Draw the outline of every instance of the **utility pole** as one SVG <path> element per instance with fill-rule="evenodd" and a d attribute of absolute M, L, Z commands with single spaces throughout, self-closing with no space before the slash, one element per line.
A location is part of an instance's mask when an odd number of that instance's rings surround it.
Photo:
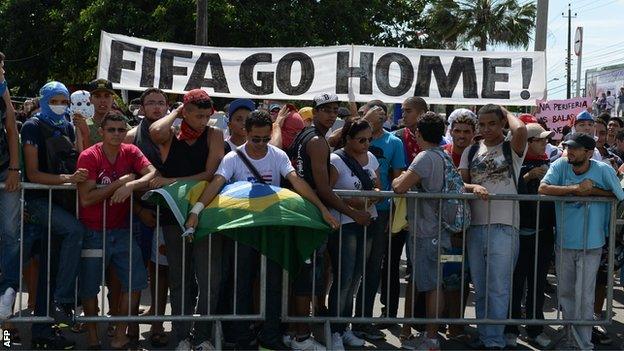
<path fill-rule="evenodd" d="M 576 18 L 577 14 L 572 15 L 571 10 L 571 6 L 569 2 L 568 7 L 568 14 L 566 17 L 565 13 L 561 13 L 563 17 L 568 19 L 568 35 L 567 56 L 567 99 L 571 99 L 571 19 Z"/>
<path fill-rule="evenodd" d="M 576 97 L 580 97 L 580 88 L 582 68 L 581 61 L 582 63 L 582 53 L 583 31 L 583 27 L 577 27 L 575 35 L 575 40 L 574 49 L 577 56 L 577 75 L 576 82 L 577 80 L 576 87 Z"/>
<path fill-rule="evenodd" d="M 535 35 L 535 40 L 534 51 L 546 51 L 547 33 L 548 12 L 549 2 L 548 0 L 538 0 L 537 3 L 536 24 Z M 547 92 L 548 90 L 546 86 L 544 93 L 544 99 L 547 99 Z"/>
<path fill-rule="evenodd" d="M 196 30 L 195 45 L 208 45 L 207 30 L 208 18 L 207 14 L 208 10 L 207 5 L 207 0 L 196 0 Z"/>
<path fill-rule="evenodd" d="M 535 42 L 534 51 L 546 51 L 547 29 L 547 24 L 548 12 L 549 0 L 538 0 L 537 3 Z"/>

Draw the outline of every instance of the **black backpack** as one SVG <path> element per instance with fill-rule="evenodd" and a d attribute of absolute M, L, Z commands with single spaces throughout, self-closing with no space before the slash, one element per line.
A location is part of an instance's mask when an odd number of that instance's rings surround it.
<path fill-rule="evenodd" d="M 305 147 L 306 143 L 313 138 L 316 134 L 314 125 L 309 127 L 305 128 L 299 132 L 291 144 L 286 151 L 287 155 L 290 160 L 294 162 L 299 155 L 299 151 L 301 147 Z"/>
<path fill-rule="evenodd" d="M 46 149 L 46 157 L 48 169 L 48 173 L 57 174 L 73 174 L 77 168 L 77 162 L 79 154 L 76 150 L 74 144 L 66 134 L 67 132 L 53 127 L 35 117 L 32 117 L 42 132 Z"/>

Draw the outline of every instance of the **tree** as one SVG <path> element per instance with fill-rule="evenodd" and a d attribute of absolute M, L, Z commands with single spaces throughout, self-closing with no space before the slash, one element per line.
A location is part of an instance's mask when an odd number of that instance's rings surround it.
<path fill-rule="evenodd" d="M 100 30 L 153 40 L 190 44 L 194 42 L 196 0 L 127 0 L 123 1 L 107 0 L 2 0 L 0 4 L 0 50 L 7 54 L 6 66 L 11 87 L 18 89 L 20 95 L 34 95 L 47 80 L 58 80 L 70 85 L 85 83 L 95 78 L 98 57 Z M 422 43 L 412 28 L 422 28 L 421 15 L 430 0 L 374 0 L 365 2 L 349 0 L 302 0 L 280 1 L 208 0 L 208 45 L 227 47 L 287 46 L 311 46 L 353 44 L 420 47 Z"/>
<path fill-rule="evenodd" d="M 451 11 L 453 20 L 456 25 L 457 39 L 458 43 L 472 45 L 481 51 L 485 51 L 488 45 L 504 44 L 513 47 L 527 47 L 531 39 L 530 34 L 535 26 L 536 8 L 535 2 L 531 1 L 522 4 L 515 0 L 473 0 L 458 2 L 457 6 L 453 6 Z"/>

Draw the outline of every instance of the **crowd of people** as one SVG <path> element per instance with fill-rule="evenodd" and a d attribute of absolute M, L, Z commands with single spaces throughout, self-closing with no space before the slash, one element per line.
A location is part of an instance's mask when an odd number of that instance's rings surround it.
<path fill-rule="evenodd" d="M 146 315 L 163 315 L 169 294 L 172 315 L 255 313 L 260 252 L 215 232 L 210 239 L 187 241 L 172 211 L 147 203 L 132 195 L 186 180 L 204 180 L 209 182 L 185 220 L 186 231 L 196 228 L 202 211 L 228 182 L 245 181 L 288 187 L 316 206 L 333 232 L 292 281 L 282 282 L 282 267 L 268 259 L 266 267 L 266 319 L 261 323 L 242 321 L 222 323 L 225 342 L 238 349 L 256 348 L 306 350 L 341 350 L 384 338 L 383 325 L 368 323 L 331 323 L 331 345 L 322 345 L 306 323 L 281 324 L 282 284 L 290 284 L 290 316 L 374 317 L 375 298 L 381 286 L 382 316 L 399 317 L 400 258 L 405 249 L 410 267 L 404 317 L 463 318 L 470 281 L 474 292 L 477 319 L 544 319 L 544 297 L 549 269 L 555 262 L 558 298 L 565 319 L 591 320 L 602 312 L 607 282 L 604 247 L 610 228 L 610 202 L 537 202 L 489 199 L 490 194 L 533 194 L 624 199 L 618 176 L 624 157 L 624 121 L 605 112 L 596 117 L 583 111 L 560 144 L 553 142 L 553 134 L 532 115 L 514 115 L 501 106 L 488 104 L 475 111 L 458 108 L 446 118 L 430 110 L 424 98 L 410 97 L 403 102 L 400 126 L 388 131 L 388 105 L 375 99 L 359 107 L 353 102 L 343 105 L 335 93 L 316 95 L 312 105 L 298 109 L 293 104 L 275 104 L 260 110 L 251 99 L 235 99 L 217 114 L 211 97 L 202 89 L 189 90 L 175 106 L 159 88 L 148 88 L 132 104 L 139 124 L 134 126 L 114 107 L 112 82 L 99 78 L 88 84 L 93 116 L 69 111 L 71 94 L 62 82 L 49 82 L 17 112 L 12 105 L 0 53 L 0 94 L 4 103 L 0 142 L 0 253 L 0 315 L 15 341 L 20 336 L 10 321 L 23 272 L 35 316 L 52 316 L 56 323 L 32 323 L 32 349 L 72 349 L 75 344 L 60 331 L 59 324 L 86 331 L 89 349 L 101 349 L 102 339 L 95 323 L 74 324 L 75 305 L 80 304 L 85 316 L 100 315 L 98 297 L 103 282 L 108 288 L 109 315 L 138 315 L 141 292 L 149 287 L 152 300 Z M 517 344 L 519 327 L 479 323 L 477 339 L 468 340 L 462 325 L 449 325 L 443 330 L 434 321 L 424 326 L 402 325 L 400 336 L 402 348 L 439 350 L 441 334 L 471 343 L 476 349 L 500 349 Z M 339 197 L 333 190 L 374 190 L 477 195 L 467 206 L 452 199 L 407 200 L 407 227 L 395 233 L 390 230 L 394 205 L 391 199 L 379 197 Z M 177 320 L 172 323 L 173 342 L 180 350 L 213 350 L 212 322 Z M 137 346 L 139 331 L 137 323 L 111 323 L 107 331 L 112 349 L 125 349 Z M 44 185 L 76 184 L 79 202 L 72 190 L 55 190 L 50 201 L 48 190 L 25 190 L 23 224 L 20 212 L 20 181 Z M 576 327 L 583 350 L 610 341 L 604 330 L 589 326 Z M 526 326 L 527 338 L 543 349 L 552 342 L 541 325 Z M 170 341 L 161 321 L 151 324 L 150 345 L 165 347 Z M 441 255 L 464 255 L 465 264 L 441 262 Z M 214 127 L 220 123 L 214 116 L 223 116 L 224 128 Z"/>

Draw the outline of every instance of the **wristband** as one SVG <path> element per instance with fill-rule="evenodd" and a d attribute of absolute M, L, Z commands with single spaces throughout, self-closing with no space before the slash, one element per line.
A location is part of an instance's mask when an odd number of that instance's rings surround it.
<path fill-rule="evenodd" d="M 15 171 L 20 172 L 20 169 L 18 168 L 8 168 L 8 171 Z"/>
<path fill-rule="evenodd" d="M 193 207 L 190 212 L 191 213 L 196 214 L 194 215 L 199 215 L 199 214 L 205 207 L 205 205 L 200 201 L 198 201 Z"/>

